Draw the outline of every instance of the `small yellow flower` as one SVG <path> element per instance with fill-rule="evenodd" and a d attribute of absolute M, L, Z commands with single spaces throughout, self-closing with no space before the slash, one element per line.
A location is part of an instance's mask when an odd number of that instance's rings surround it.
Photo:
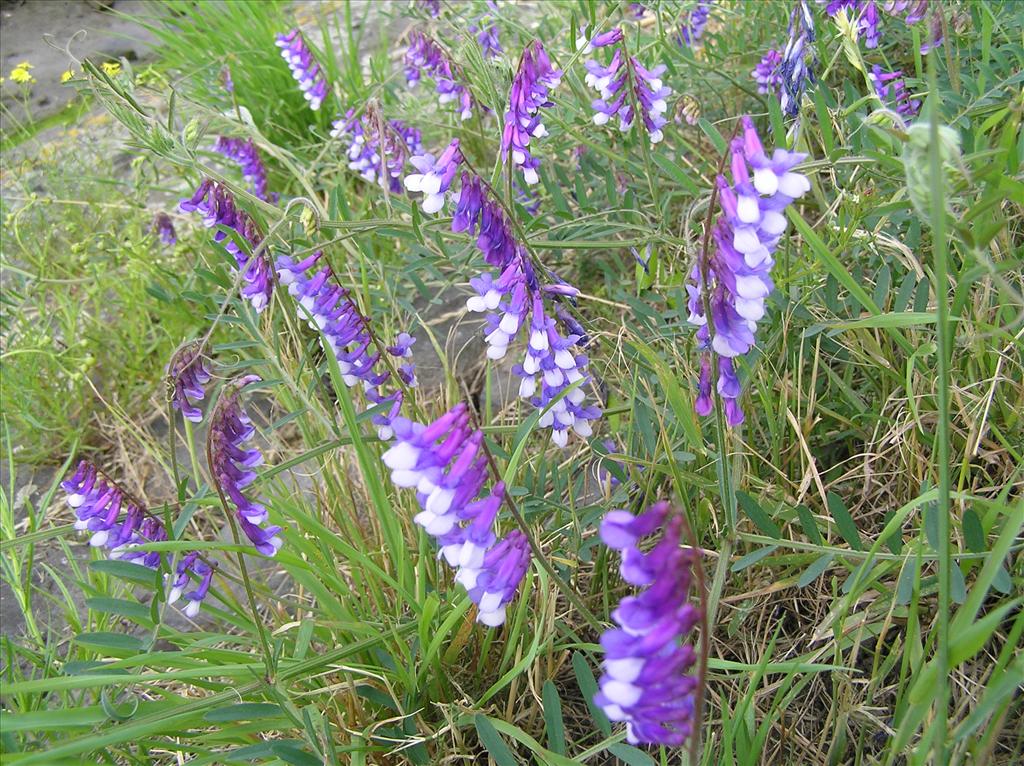
<path fill-rule="evenodd" d="M 34 66 L 26 61 L 24 61 L 18 64 L 17 64 L 15 68 L 20 69 L 25 69 L 25 70 L 34 68 Z"/>
<path fill-rule="evenodd" d="M 60 80 L 61 83 L 66 83 L 74 77 L 74 72 L 69 69 L 62 73 Z"/>
<path fill-rule="evenodd" d="M 35 78 L 29 73 L 27 69 L 23 68 L 19 65 L 19 66 L 11 70 L 9 77 L 14 82 L 21 84 L 29 84 L 35 82 Z"/>
<path fill-rule="evenodd" d="M 121 71 L 121 67 L 120 63 L 114 62 L 103 62 L 101 66 L 103 70 L 107 75 L 112 77 L 118 75 Z"/>

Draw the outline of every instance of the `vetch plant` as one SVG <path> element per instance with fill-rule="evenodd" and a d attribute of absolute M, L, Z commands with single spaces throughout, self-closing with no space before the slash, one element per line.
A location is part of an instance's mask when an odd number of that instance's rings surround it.
<path fill-rule="evenodd" d="M 318 111 L 326 97 L 328 86 L 323 70 L 306 43 L 302 34 L 297 28 L 277 36 L 276 43 L 281 50 L 281 56 L 285 59 L 311 110 Z"/>
<path fill-rule="evenodd" d="M 681 747 L 694 732 L 698 710 L 698 689 L 704 678 L 690 671 L 698 660 L 693 646 L 685 642 L 686 636 L 701 621 L 701 608 L 688 600 L 695 568 L 700 566 L 700 551 L 682 547 L 683 519 L 672 512 L 668 502 L 659 502 L 637 516 L 621 509 L 608 512 L 601 523 L 600 536 L 606 546 L 621 553 L 620 575 L 629 584 L 643 589 L 638 595 L 625 597 L 611 615 L 618 627 L 606 631 L 600 638 L 605 657 L 599 692 L 593 700 L 612 721 L 625 721 L 628 742 Z M 643 553 L 638 545 L 642 538 L 652 535 L 659 527 L 663 529 L 653 548 Z"/>
<path fill-rule="evenodd" d="M 510 161 L 522 169 L 524 181 L 528 184 L 536 184 L 540 180 L 537 172 L 540 162 L 529 150 L 530 139 L 547 136 L 547 131 L 541 119 L 540 110 L 553 105 L 549 98 L 550 92 L 560 84 L 561 71 L 553 68 L 545 50 L 539 41 L 532 41 L 524 50 L 512 83 L 509 109 L 506 113 L 502 135 L 501 152 L 503 161 Z"/>
<path fill-rule="evenodd" d="M 808 179 L 792 169 L 806 158 L 805 154 L 776 149 L 770 157 L 766 154 L 751 120 L 746 116 L 741 120 L 743 136 L 734 138 L 730 146 L 732 185 L 722 176 L 717 178 L 718 198 L 722 213 L 713 231 L 714 248 L 703 254 L 692 269 L 687 287 L 689 294 L 690 323 L 699 327 L 697 339 L 703 351 L 699 387 L 695 408 L 699 415 L 708 415 L 712 410 L 711 350 L 717 355 L 717 391 L 724 403 L 727 424 L 735 426 L 743 422 L 744 416 L 739 400 L 741 389 L 734 360 L 748 352 L 754 344 L 757 324 L 765 315 L 765 299 L 774 287 L 770 274 L 774 262 L 772 256 L 786 227 L 785 208 L 811 188 Z"/>

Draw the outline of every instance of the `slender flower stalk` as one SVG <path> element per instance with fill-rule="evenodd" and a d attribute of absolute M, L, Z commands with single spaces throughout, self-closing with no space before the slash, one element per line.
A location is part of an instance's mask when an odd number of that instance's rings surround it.
<path fill-rule="evenodd" d="M 142 544 L 166 541 L 168 537 L 161 521 L 150 514 L 143 505 L 114 483 L 110 481 L 90 461 L 81 461 L 73 474 L 60 484 L 67 494 L 67 503 L 76 513 L 75 529 L 91 532 L 90 546 L 109 549 L 108 558 L 138 564 L 154 570 L 161 565 L 162 554 L 156 551 L 142 551 L 137 549 Z M 177 566 L 167 599 L 168 603 L 175 603 L 183 594 L 188 602 L 184 611 L 189 617 L 195 617 L 211 585 L 214 568 L 200 558 L 197 552 L 187 554 Z M 187 589 L 193 580 L 199 580 L 195 588 Z"/>
<path fill-rule="evenodd" d="M 369 106 L 363 115 L 356 116 L 353 109 L 348 110 L 345 116 L 334 121 L 330 136 L 347 140 L 348 167 L 358 173 L 364 180 L 386 186 L 393 194 L 401 191 L 400 179 L 407 160 L 423 152 L 420 131 L 398 120 L 385 121 L 375 106 Z"/>
<path fill-rule="evenodd" d="M 790 17 L 789 28 L 789 39 L 782 55 L 781 72 L 782 77 L 781 106 L 783 111 L 787 116 L 794 117 L 799 113 L 801 99 L 808 87 L 816 82 L 815 73 L 818 63 L 813 44 L 816 38 L 813 16 L 806 0 L 797 0 Z"/>
<path fill-rule="evenodd" d="M 242 296 L 249 300 L 258 313 L 266 308 L 272 295 L 273 283 L 269 262 L 262 254 L 250 255 L 223 230 L 232 229 L 249 247 L 250 251 L 255 251 L 261 239 L 260 233 L 251 218 L 237 206 L 231 193 L 218 183 L 205 179 L 190 198 L 181 199 L 179 206 L 182 211 L 200 213 L 207 228 L 219 227 L 214 234 L 214 241 L 224 243 L 225 249 L 234 256 L 245 284 L 241 291 Z"/>
<path fill-rule="evenodd" d="M 694 731 L 700 675 L 691 671 L 698 658 L 693 646 L 685 642 L 686 635 L 701 621 L 701 609 L 688 600 L 694 569 L 700 566 L 700 550 L 682 547 L 683 519 L 677 514 L 670 515 L 670 505 L 662 501 L 636 516 L 625 510 L 610 511 L 601 523 L 600 536 L 607 547 L 622 552 L 620 572 L 625 582 L 643 589 L 637 595 L 624 598 L 611 615 L 618 627 L 607 630 L 600 639 L 605 655 L 598 693 L 593 700 L 611 720 L 625 722 L 629 743 L 681 747 Z M 644 554 L 638 546 L 641 539 L 655 533 L 660 526 L 663 530 L 654 547 Z"/>
<path fill-rule="evenodd" d="M 301 32 L 296 28 L 276 37 L 276 45 L 281 48 L 281 54 L 289 66 L 293 77 L 298 83 L 304 97 L 313 111 L 318 111 L 327 95 L 327 83 L 322 69 L 305 41 Z"/>
<path fill-rule="evenodd" d="M 511 86 L 509 108 L 505 115 L 501 149 L 503 161 L 511 161 L 522 169 L 524 181 L 528 184 L 536 184 L 539 180 L 537 169 L 541 163 L 531 154 L 529 147 L 531 138 L 541 138 L 547 135 L 547 131 L 541 119 L 540 109 L 554 105 L 549 98 L 550 92 L 560 84 L 562 72 L 553 68 L 542 44 L 534 39 L 524 50 Z"/>
<path fill-rule="evenodd" d="M 283 543 L 279 535 L 281 526 L 263 526 L 268 516 L 267 509 L 260 503 L 245 495 L 242 491 L 256 480 L 258 474 L 252 469 L 262 464 L 264 455 L 257 449 L 246 446 L 256 432 L 241 401 L 241 393 L 246 386 L 260 380 L 258 376 L 246 375 L 225 386 L 211 416 L 207 440 L 207 449 L 210 472 L 220 492 L 235 508 L 237 521 L 258 552 L 267 556 L 274 556 Z"/>
<path fill-rule="evenodd" d="M 741 387 L 733 361 L 754 347 L 757 322 L 765 316 L 765 299 L 774 287 L 770 274 L 774 262 L 772 256 L 787 225 L 784 209 L 811 188 L 808 179 L 792 169 L 806 158 L 805 154 L 776 149 L 771 157 L 766 154 L 751 120 L 743 117 L 743 138 L 735 137 L 730 147 L 733 182 L 731 187 L 723 176 L 717 178 L 718 196 L 722 214 L 712 232 L 714 244 L 707 261 L 695 264 L 688 282 L 690 323 L 698 327 L 697 338 L 703 353 L 695 410 L 701 415 L 710 414 L 713 402 L 711 397 L 712 371 L 710 356 L 712 351 L 719 356 L 717 390 L 723 400 L 727 422 L 731 427 L 743 423 L 744 415 L 739 403 Z M 709 323 L 706 309 L 709 305 L 711 314 Z"/>
<path fill-rule="evenodd" d="M 407 83 L 410 88 L 415 87 L 425 74 L 434 80 L 439 103 L 444 104 L 458 102 L 460 120 L 465 121 L 471 117 L 474 103 L 471 94 L 456 78 L 457 67 L 452 63 L 437 42 L 422 32 L 416 31 L 411 34 L 410 44 L 405 57 L 405 70 Z"/>
<path fill-rule="evenodd" d="M 165 371 L 172 391 L 171 402 L 173 407 L 181 412 L 183 417 L 190 422 L 197 423 L 202 422 L 202 412 L 195 402 L 203 400 L 205 396 L 204 385 L 211 380 L 211 375 L 205 364 L 203 353 L 203 344 L 199 341 L 192 341 L 181 346 L 172 356 Z"/>
<path fill-rule="evenodd" d="M 396 486 L 415 489 L 421 510 L 413 520 L 438 542 L 441 556 L 456 570 L 455 580 L 463 585 L 478 608 L 477 621 L 493 627 L 503 624 L 507 604 L 512 600 L 529 565 L 530 553 L 528 541 L 520 530 L 512 530 L 499 541 L 493 527 L 506 489 L 500 480 L 488 491 L 489 463 L 483 444 L 483 432 L 472 428 L 466 404 L 460 403 L 429 425 L 399 417 L 393 421 L 395 443 L 381 456 Z"/>
<path fill-rule="evenodd" d="M 595 112 L 593 120 L 596 125 L 605 125 L 617 115 L 619 130 L 625 132 L 632 128 L 636 110 L 640 112 L 641 123 L 647 132 L 652 145 L 661 142 L 664 136 L 662 129 L 666 122 L 667 99 L 672 93 L 671 89 L 664 85 L 660 77 L 665 70 L 665 65 L 659 65 L 649 70 L 642 66 L 636 57 L 628 56 L 622 43 L 621 31 L 616 29 L 590 40 L 588 46 L 593 48 L 616 44 L 616 48 L 610 63 L 606 67 L 595 60 L 588 60 L 585 64 L 587 71 L 585 82 L 599 92 L 601 98 L 591 102 Z"/>
<path fill-rule="evenodd" d="M 214 147 L 215 151 L 235 161 L 240 165 L 244 179 L 251 185 L 252 194 L 265 202 L 268 198 L 267 191 L 267 172 L 258 150 L 252 140 L 237 139 L 220 136 Z"/>

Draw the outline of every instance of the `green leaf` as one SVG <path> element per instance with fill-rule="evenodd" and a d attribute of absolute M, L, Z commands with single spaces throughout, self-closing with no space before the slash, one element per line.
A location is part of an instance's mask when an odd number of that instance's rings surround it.
<path fill-rule="evenodd" d="M 572 657 L 572 664 L 579 688 L 585 700 L 593 718 L 598 727 L 607 737 L 612 731 L 610 722 L 603 712 L 592 700 L 598 691 L 598 685 L 587 659 L 581 652 L 575 651 Z"/>
<path fill-rule="evenodd" d="M 564 728 L 560 698 L 557 689 L 552 681 L 548 679 L 544 683 L 542 691 L 543 703 L 543 709 L 548 747 L 553 751 L 561 755 L 565 755 L 566 749 Z"/>
<path fill-rule="evenodd" d="M 772 520 L 767 513 L 757 502 L 757 501 L 745 492 L 740 491 L 736 493 L 737 501 L 747 515 L 764 534 L 775 539 L 782 539 L 782 533 L 780 529 Z"/>
<path fill-rule="evenodd" d="M 150 622 L 150 607 L 137 602 L 124 599 L 103 597 L 94 597 L 85 599 L 86 605 L 94 611 L 126 617 L 136 620 Z"/>
<path fill-rule="evenodd" d="M 89 568 L 93 571 L 105 574 L 156 590 L 157 577 L 158 573 L 154 570 L 144 566 L 130 562 L 115 560 L 90 561 Z"/>
<path fill-rule="evenodd" d="M 487 717 L 482 714 L 476 714 L 474 718 L 474 724 L 481 742 L 487 751 L 499 766 L 519 766 L 519 763 L 505 742 Z"/>
<path fill-rule="evenodd" d="M 818 578 L 822 573 L 826 571 L 834 558 L 834 554 L 825 554 L 817 559 L 802 573 L 797 582 L 797 586 L 801 588 L 805 587 Z"/>
<path fill-rule="evenodd" d="M 226 722 L 256 720 L 283 716 L 284 712 L 279 705 L 272 703 L 242 703 L 214 709 L 203 715 L 204 721 L 221 723 Z"/>
<path fill-rule="evenodd" d="M 837 494 L 829 492 L 827 496 L 828 507 L 840 534 L 847 543 L 855 550 L 859 551 L 863 550 L 863 545 L 854 521 L 841 498 Z"/>
<path fill-rule="evenodd" d="M 768 545 L 745 555 L 739 559 L 731 566 L 730 571 L 734 572 L 738 572 L 760 561 L 770 555 L 779 548 L 774 545 Z"/>
<path fill-rule="evenodd" d="M 119 633 L 101 631 L 82 633 L 75 637 L 75 641 L 81 645 L 103 649 L 122 651 L 141 651 L 145 645 L 143 640 L 135 636 Z"/>
<path fill-rule="evenodd" d="M 608 746 L 608 752 L 616 756 L 620 761 L 628 766 L 656 766 L 656 762 L 646 753 L 635 747 L 621 743 Z"/>

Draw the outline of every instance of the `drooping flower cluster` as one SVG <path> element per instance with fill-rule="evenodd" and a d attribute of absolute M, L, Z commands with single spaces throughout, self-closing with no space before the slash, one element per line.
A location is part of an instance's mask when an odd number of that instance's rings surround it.
<path fill-rule="evenodd" d="M 791 14 L 789 25 L 789 39 L 782 55 L 781 72 L 782 79 L 781 100 L 782 111 L 788 116 L 795 117 L 799 112 L 801 99 L 808 86 L 816 83 L 814 71 L 817 67 L 817 57 L 812 44 L 815 40 L 815 30 L 813 17 L 810 7 L 805 0 L 799 0 Z"/>
<path fill-rule="evenodd" d="M 678 39 L 681 45 L 695 47 L 699 42 L 708 21 L 711 4 L 710 0 L 698 0 L 696 6 L 688 12 L 686 18 L 681 25 Z"/>
<path fill-rule="evenodd" d="M 933 0 L 885 0 L 883 7 L 886 12 L 894 16 L 903 15 L 905 24 L 909 26 L 922 21 L 930 12 L 929 33 L 919 50 L 923 54 L 941 45 L 943 41 L 942 4 Z"/>
<path fill-rule="evenodd" d="M 287 63 L 306 100 L 313 111 L 318 111 L 327 94 L 327 83 L 322 69 L 304 40 L 302 33 L 296 28 L 285 34 L 277 35 L 276 45 L 281 48 L 281 54 Z"/>
<path fill-rule="evenodd" d="M 170 359 L 166 371 L 169 383 L 173 388 L 171 399 L 173 407 L 181 412 L 183 417 L 191 422 L 198 423 L 202 421 L 202 410 L 194 403 L 205 398 L 204 385 L 211 379 L 211 375 L 205 364 L 201 342 L 195 341 L 186 344 L 179 348 Z"/>
<path fill-rule="evenodd" d="M 267 509 L 260 503 L 246 496 L 242 491 L 256 480 L 257 474 L 251 469 L 263 463 L 263 456 L 259 449 L 245 447 L 255 433 L 255 429 L 241 401 L 243 387 L 260 380 L 256 375 L 247 375 L 238 379 L 223 390 L 212 415 L 207 437 L 210 460 L 210 470 L 215 482 L 228 501 L 235 507 L 237 519 L 243 531 L 259 553 L 273 557 L 284 542 L 279 536 L 282 527 L 274 525 L 264 526 L 268 516 Z"/>
<path fill-rule="evenodd" d="M 385 405 L 384 411 L 373 417 L 381 439 L 391 438 L 391 422 L 398 415 L 403 399 L 401 389 L 384 395 L 379 388 L 390 379 L 390 371 L 379 369 L 380 353 L 375 350 L 368 322 L 349 295 L 348 291 L 336 282 L 328 266 L 318 267 L 323 252 L 318 251 L 298 263 L 287 255 L 279 255 L 276 264 L 279 281 L 293 295 L 300 305 L 298 312 L 301 319 L 311 316 L 310 327 L 319 331 L 322 349 L 336 358 L 345 385 L 352 387 L 361 382 L 365 398 L 374 405 Z M 387 350 L 396 358 L 409 358 L 414 338 L 399 336 L 398 342 Z M 415 383 L 414 370 L 407 364 L 399 372 L 407 386 Z"/>
<path fill-rule="evenodd" d="M 584 406 L 589 361 L 583 350 L 588 340 L 582 328 L 561 305 L 555 305 L 553 318 L 549 312 L 547 301 L 576 297 L 577 289 L 559 281 L 541 287 L 524 247 L 517 241 L 501 207 L 491 198 L 478 177 L 464 173 L 452 225 L 452 231 L 477 234 L 477 244 L 488 263 L 501 269 L 497 280 L 489 271 L 469 281 L 477 294 L 467 300 L 467 310 L 485 313 L 485 339 L 488 345 L 487 357 L 495 360 L 503 358 L 522 329 L 527 337 L 527 350 L 522 362 L 511 369 L 521 379 L 519 394 L 539 410 L 552 406 L 539 420 L 540 427 L 552 428 L 552 439 L 560 446 L 566 446 L 570 428 L 584 438 L 592 433 L 591 421 L 601 415 L 596 406 Z"/>
<path fill-rule="evenodd" d="M 203 217 L 203 223 L 207 228 L 222 227 L 214 233 L 214 241 L 224 243 L 225 249 L 234 256 L 238 268 L 241 272 L 244 283 L 240 294 L 250 301 L 258 313 L 268 305 L 273 289 L 273 285 L 269 262 L 263 255 L 250 255 L 228 235 L 224 228 L 232 230 L 247 243 L 251 251 L 257 248 L 262 238 L 251 218 L 242 210 L 237 207 L 233 197 L 227 189 L 206 178 L 190 198 L 182 199 L 179 204 L 181 210 L 187 212 L 199 212 Z"/>
<path fill-rule="evenodd" d="M 169 247 L 175 245 L 177 241 L 176 233 L 170 216 L 164 212 L 159 212 L 155 216 L 151 227 L 157 234 L 162 244 Z"/>
<path fill-rule="evenodd" d="M 758 92 L 764 94 L 777 95 L 780 91 L 783 79 L 781 70 L 782 54 L 774 49 L 769 49 L 751 73 L 752 77 L 758 85 Z"/>
<path fill-rule="evenodd" d="M 153 569 L 160 565 L 161 553 L 154 551 L 140 551 L 138 546 L 167 540 L 167 534 L 161 521 L 148 513 L 142 504 L 129 497 L 123 490 L 110 481 L 89 461 L 81 461 L 72 475 L 63 481 L 61 486 L 67 494 L 67 502 L 76 514 L 75 529 L 91 532 L 90 546 L 109 548 L 108 558 L 137 564 Z M 189 602 L 184 611 L 191 618 L 197 614 L 211 584 L 213 570 L 206 562 L 199 560 L 197 553 L 190 553 L 178 564 L 174 583 L 168 595 L 168 603 L 174 603 L 183 594 Z M 193 576 L 200 581 L 191 591 L 184 592 Z"/>
<path fill-rule="evenodd" d="M 699 676 L 691 671 L 698 657 L 693 646 L 683 641 L 700 620 L 702 611 L 688 599 L 695 566 L 699 566 L 699 551 L 682 547 L 682 518 L 676 514 L 669 517 L 670 507 L 663 501 L 636 516 L 625 510 L 610 511 L 599 528 L 602 541 L 611 549 L 622 551 L 621 574 L 626 583 L 643 588 L 638 595 L 625 597 L 611 615 L 618 627 L 607 630 L 600 639 L 605 654 L 599 692 L 593 698 L 610 720 L 625 722 L 629 743 L 681 747 L 694 730 Z M 664 527 L 659 541 L 645 554 L 638 547 L 639 541 L 659 528 Z"/>
<path fill-rule="evenodd" d="M 717 390 L 723 401 L 728 425 L 742 424 L 744 416 L 738 400 L 741 391 L 733 360 L 749 351 L 754 344 L 757 323 L 765 314 L 764 301 L 774 287 L 770 274 L 774 261 L 772 256 L 787 225 L 784 209 L 810 189 L 809 179 L 792 169 L 806 158 L 805 154 L 776 149 L 771 157 L 766 154 L 751 119 L 743 117 L 743 138 L 736 137 L 731 144 L 732 187 L 721 175 L 717 180 L 722 214 L 712 232 L 714 245 L 706 261 L 695 263 L 688 282 L 690 322 L 698 327 L 697 338 L 703 354 L 698 396 L 694 407 L 699 414 L 706 415 L 712 411 L 710 350 L 719 356 Z M 705 300 L 711 307 L 710 323 L 705 312 Z"/>
<path fill-rule="evenodd" d="M 422 208 L 426 213 L 435 213 L 442 209 L 445 203 L 447 194 L 462 162 L 459 140 L 454 138 L 438 158 L 429 153 L 424 153 L 411 157 L 410 162 L 420 172 L 407 175 L 404 179 L 404 185 L 410 191 L 424 193 Z"/>
<path fill-rule="evenodd" d="M 413 520 L 441 545 L 440 555 L 457 570 L 455 580 L 463 585 L 478 608 L 477 620 L 488 626 L 498 626 L 504 623 L 506 605 L 511 601 L 529 565 L 530 552 L 525 535 L 514 529 L 499 541 L 494 531 L 494 523 L 506 489 L 500 481 L 488 491 L 484 489 L 489 477 L 489 463 L 483 444 L 483 433 L 472 428 L 466 405 L 461 403 L 432 423 L 426 425 L 399 417 L 393 423 L 395 444 L 381 456 L 396 486 L 415 489 L 421 510 Z"/>
<path fill-rule="evenodd" d="M 501 147 L 504 162 L 511 156 L 512 162 L 522 169 L 525 182 L 532 185 L 540 181 L 537 172 L 540 162 L 529 150 L 530 139 L 547 136 L 547 131 L 541 119 L 540 109 L 553 106 L 548 94 L 560 83 L 562 72 L 553 68 L 543 45 L 535 39 L 524 49 L 510 92 L 510 104 L 505 116 Z"/>
<path fill-rule="evenodd" d="M 604 66 L 594 60 L 588 60 L 585 64 L 587 71 L 585 82 L 597 90 L 601 98 L 592 102 L 595 113 L 593 120 L 596 125 L 606 125 L 614 116 L 618 116 L 620 131 L 626 132 L 634 124 L 635 108 L 639 110 L 642 123 L 653 145 L 663 140 L 662 128 L 666 122 L 667 99 L 672 90 L 664 85 L 659 76 L 665 71 L 665 65 L 659 65 L 650 70 L 643 67 L 636 58 L 626 55 L 623 48 L 618 46 L 609 65 Z M 593 47 L 602 47 L 596 43 L 604 39 L 594 38 L 588 43 Z"/>
<path fill-rule="evenodd" d="M 235 161 L 240 165 L 244 179 L 250 183 L 253 195 L 264 201 L 268 200 L 267 191 L 267 172 L 258 150 L 252 140 L 237 139 L 220 136 L 214 147 L 215 151 Z"/>
<path fill-rule="evenodd" d="M 473 100 L 468 90 L 455 79 L 455 66 L 440 47 L 433 39 L 421 32 L 416 31 L 411 34 L 410 44 L 405 56 L 405 74 L 409 87 L 415 87 L 425 74 L 434 79 L 439 103 L 443 104 L 458 102 L 460 119 L 464 121 L 472 117 Z"/>
<path fill-rule="evenodd" d="M 367 113 L 357 116 L 351 108 L 345 116 L 334 121 L 330 136 L 347 140 L 348 167 L 358 173 L 360 177 L 372 183 L 387 184 L 390 191 L 396 193 L 401 191 L 400 178 L 407 160 L 410 156 L 422 153 L 421 131 L 398 120 L 384 121 L 375 110 L 368 109 Z"/>
<path fill-rule="evenodd" d="M 440 12 L 440 0 L 417 0 L 416 4 L 430 16 L 435 18 L 439 16 Z"/>
<path fill-rule="evenodd" d="M 879 97 L 884 101 L 891 101 L 900 115 L 909 118 L 917 115 L 921 105 L 920 100 L 911 98 L 901 71 L 885 72 L 877 63 L 869 76 Z"/>

